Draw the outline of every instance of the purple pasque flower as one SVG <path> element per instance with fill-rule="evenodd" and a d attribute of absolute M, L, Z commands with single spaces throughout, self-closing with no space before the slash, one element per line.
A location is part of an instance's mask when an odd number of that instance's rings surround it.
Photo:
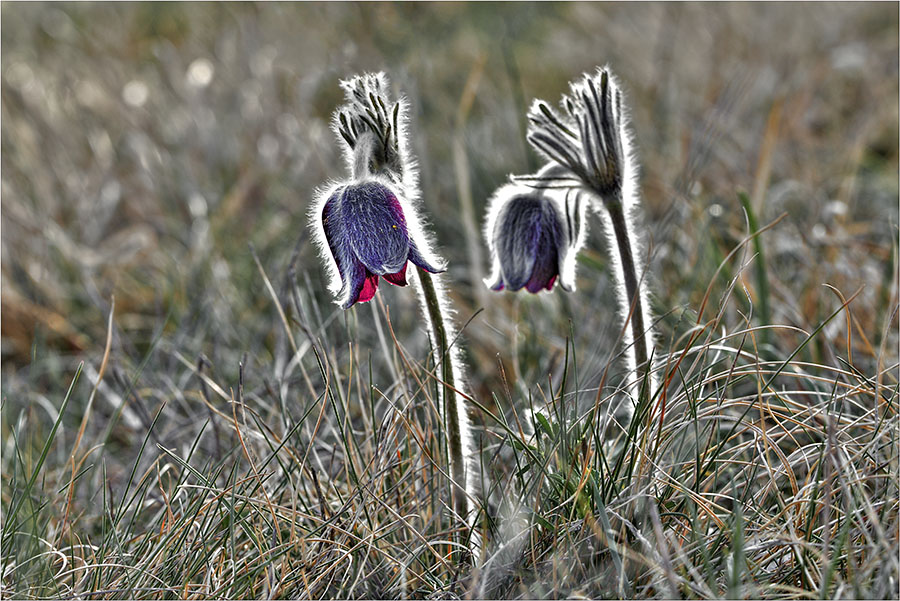
<path fill-rule="evenodd" d="M 444 270 L 443 263 L 431 250 L 429 238 L 416 212 L 417 177 L 414 162 L 408 158 L 406 147 L 406 103 L 401 99 L 394 101 L 389 98 L 387 77 L 382 73 L 369 73 L 341 82 L 347 101 L 335 111 L 333 126 L 339 140 L 343 141 L 343 153 L 351 177 L 318 193 L 310 215 L 316 240 L 330 275 L 330 290 L 337 295 L 337 303 L 345 309 L 358 302 L 366 302 L 375 295 L 380 277 L 395 285 L 405 286 L 408 261 L 433 274 Z"/>
<path fill-rule="evenodd" d="M 384 177 L 370 176 L 364 179 L 333 187 L 321 197 L 324 201 L 316 204 L 322 208 L 315 216 L 318 237 L 335 261 L 329 262 L 332 278 L 331 288 L 338 296 L 338 302 L 345 310 L 356 303 L 370 301 L 377 289 L 379 277 L 397 286 L 407 286 L 406 272 L 408 261 L 431 273 L 443 272 L 443 266 L 430 256 L 426 245 L 416 241 L 420 228 L 415 226 L 415 216 L 396 186 Z"/>
<path fill-rule="evenodd" d="M 552 163 L 535 175 L 518 178 L 498 189 L 490 199 L 484 233 L 492 256 L 492 275 L 484 281 L 488 287 L 496 291 L 507 289 L 514 291 L 524 288 L 532 293 L 552 289 L 557 279 L 564 290 L 571 291 L 575 290 L 575 259 L 586 238 L 585 215 L 586 207 L 578 191 L 562 183 L 553 186 L 553 182 L 565 182 L 564 170 Z"/>

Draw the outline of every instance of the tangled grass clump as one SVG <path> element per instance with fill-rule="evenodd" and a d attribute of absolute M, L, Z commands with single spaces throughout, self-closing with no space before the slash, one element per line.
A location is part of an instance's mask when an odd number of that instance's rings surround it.
<path fill-rule="evenodd" d="M 397 339 L 385 306 L 375 311 L 397 379 L 385 390 L 372 382 L 371 362 L 353 358 L 343 365 L 309 334 L 329 326 L 299 320 L 306 296 L 292 284 L 288 309 L 297 325 L 298 356 L 309 356 L 317 367 L 288 386 L 309 400 L 285 415 L 259 369 L 243 368 L 231 385 L 164 344 L 154 352 L 173 357 L 175 381 L 194 381 L 184 400 L 197 410 L 195 438 L 173 447 L 182 427 L 165 414 L 177 408 L 164 404 L 151 416 L 130 473 L 109 474 L 107 458 L 85 445 L 74 456 L 76 471 L 54 459 L 61 442 L 73 437 L 64 427 L 70 394 L 49 433 L 33 415 L 21 414 L 5 457 L 4 594 L 36 598 L 92 594 L 111 597 L 153 597 L 173 594 L 220 598 L 262 597 L 375 598 L 445 594 L 500 598 L 574 594 L 599 597 L 781 598 L 788 595 L 889 596 L 896 568 L 897 481 L 896 477 L 897 384 L 890 383 L 896 364 L 868 377 L 849 362 L 833 367 L 801 360 L 763 360 L 752 349 L 760 328 L 747 325 L 729 332 L 706 326 L 659 358 L 668 393 L 648 416 L 655 428 L 616 430 L 618 422 L 607 420 L 604 433 L 599 409 L 620 393 L 578 388 L 577 356 L 569 355 L 561 380 L 527 411 L 504 396 L 481 410 L 485 424 L 482 475 L 489 507 L 485 562 L 472 573 L 460 572 L 450 554 L 455 523 L 447 512 L 446 436 L 428 371 Z M 786 329 L 799 339 L 797 356 L 822 334 Z M 84 368 L 75 373 L 71 391 L 83 390 Z M 100 507 L 93 511 L 81 501 L 89 491 Z M 34 494 L 36 490 L 59 491 L 59 497 Z"/>

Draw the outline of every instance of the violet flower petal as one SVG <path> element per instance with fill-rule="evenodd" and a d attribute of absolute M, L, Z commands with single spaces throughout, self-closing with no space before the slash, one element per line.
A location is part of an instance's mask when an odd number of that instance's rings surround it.
<path fill-rule="evenodd" d="M 502 291 L 505 287 L 501 270 L 498 264 L 494 269 L 496 276 L 492 279 L 485 279 L 485 282 L 489 289 L 496 291 Z"/>
<path fill-rule="evenodd" d="M 537 249 L 534 266 L 530 277 L 525 286 L 529 292 L 536 293 L 543 289 L 550 290 L 558 274 L 558 255 L 555 232 L 552 219 L 544 219 L 540 234 L 540 239 Z"/>
<path fill-rule="evenodd" d="M 407 261 L 409 253 L 409 239 L 405 219 L 399 202 L 395 195 L 388 187 L 376 182 L 367 182 L 345 188 L 341 203 L 342 221 L 351 247 L 358 260 L 373 274 L 382 275 L 398 272 Z"/>
<path fill-rule="evenodd" d="M 326 202 L 322 211 L 322 222 L 327 244 L 336 264 L 342 283 L 340 294 L 342 295 L 347 289 L 354 264 L 357 262 L 342 223 L 341 206 L 340 200 L 345 188 L 338 188 Z"/>
<path fill-rule="evenodd" d="M 495 227 L 494 234 L 497 255 L 499 259 L 503 281 L 510 290 L 518 290 L 528 283 L 533 271 L 540 240 L 540 231 L 543 219 L 542 201 L 539 197 L 523 195 L 509 199 L 498 218 Z"/>
<path fill-rule="evenodd" d="M 419 250 L 414 241 L 410 238 L 409 243 L 409 247 L 408 260 L 420 268 L 430 273 L 442 273 L 445 269 L 434 265 L 426 260 Z"/>
<path fill-rule="evenodd" d="M 540 235 L 537 247 L 534 266 L 526 288 L 529 292 L 536 293 L 543 289 L 551 290 L 554 281 L 559 273 L 559 249 L 562 236 L 561 225 L 558 219 L 551 201 L 542 198 L 542 211 L 540 229 Z"/>
<path fill-rule="evenodd" d="M 371 299 L 377 288 L 377 275 L 371 274 L 362 263 L 354 259 L 345 282 L 345 288 L 349 288 L 349 293 L 345 301 L 342 306 L 343 309 L 347 309 L 357 302 L 364 302 Z"/>

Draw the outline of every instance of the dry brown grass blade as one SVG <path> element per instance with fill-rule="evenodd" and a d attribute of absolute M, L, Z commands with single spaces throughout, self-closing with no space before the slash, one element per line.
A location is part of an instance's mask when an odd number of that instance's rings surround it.
<path fill-rule="evenodd" d="M 654 411 L 658 408 L 666 406 L 669 386 L 678 373 L 679 367 L 687 355 L 693 348 L 694 343 L 708 328 L 714 328 L 718 320 L 701 325 L 701 321 L 713 289 L 713 285 L 719 274 L 728 262 L 749 243 L 758 236 L 774 227 L 788 215 L 783 212 L 779 217 L 757 231 L 745 236 L 720 263 L 710 280 L 700 305 L 695 325 L 691 332 L 689 339 L 673 365 L 667 360 L 660 385 L 660 393 Z"/>
<path fill-rule="evenodd" d="M 2 317 L 2 329 L 4 337 L 12 341 L 21 355 L 27 357 L 33 340 L 33 335 L 36 324 L 42 324 L 60 337 L 75 350 L 83 350 L 91 347 L 91 342 L 88 336 L 74 328 L 70 321 L 65 316 L 50 308 L 33 303 L 17 292 L 15 287 L 4 281 L 3 285 L 2 306 L 0 313 Z"/>
<path fill-rule="evenodd" d="M 452 148 L 455 178 L 469 261 L 469 277 L 479 303 L 483 308 L 487 306 L 487 289 L 482 284 L 483 274 L 483 262 L 479 232 L 475 215 L 468 157 L 466 153 L 464 131 L 469 112 L 474 101 L 487 59 L 487 53 L 480 53 L 470 71 L 462 91 L 458 105 L 452 143 Z"/>
<path fill-rule="evenodd" d="M 69 460 L 71 471 L 66 501 L 66 507 L 63 520 L 63 531 L 70 529 L 69 517 L 75 485 L 74 483 L 77 472 L 91 451 L 87 453 L 76 463 L 76 456 L 88 422 L 95 399 L 107 367 L 112 344 L 113 321 L 115 310 L 115 298 L 113 295 L 110 300 L 110 307 L 107 328 L 107 333 L 104 351 L 95 384 L 89 397 Z"/>
<path fill-rule="evenodd" d="M 782 109 L 784 102 L 782 97 L 776 97 L 771 106 L 767 119 L 763 137 L 760 148 L 751 197 L 751 201 L 755 214 L 763 215 L 763 205 L 770 178 L 774 151 L 778 138 Z"/>

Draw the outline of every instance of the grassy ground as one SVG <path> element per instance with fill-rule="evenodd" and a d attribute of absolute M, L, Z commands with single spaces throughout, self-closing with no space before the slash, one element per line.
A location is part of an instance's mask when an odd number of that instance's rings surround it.
<path fill-rule="evenodd" d="M 6 3 L 2 5 L 2 512 L 0 593 L 17 598 L 575 597 L 898 598 L 898 532 L 898 9 L 896 4 L 703 5 L 491 4 L 189 4 L 35 5 Z M 531 171 L 538 161 L 524 143 L 525 109 L 533 97 L 554 101 L 580 72 L 608 63 L 627 88 L 642 175 L 647 263 L 659 336 L 656 364 L 666 389 L 649 407 L 644 435 L 613 418 L 625 377 L 614 291 L 600 223 L 594 218 L 589 250 L 580 257 L 578 292 L 535 295 L 489 294 L 480 283 L 487 265 L 478 231 L 486 198 L 509 174 Z M 386 70 L 412 103 L 412 145 L 420 161 L 424 204 L 446 258 L 468 362 L 483 486 L 484 564 L 476 571 L 458 567 L 453 553 L 445 445 L 427 339 L 410 290 L 382 288 L 374 301 L 342 313 L 332 302 L 306 224 L 311 191 L 343 170 L 328 119 L 341 98 L 337 81 L 361 70 Z"/>

